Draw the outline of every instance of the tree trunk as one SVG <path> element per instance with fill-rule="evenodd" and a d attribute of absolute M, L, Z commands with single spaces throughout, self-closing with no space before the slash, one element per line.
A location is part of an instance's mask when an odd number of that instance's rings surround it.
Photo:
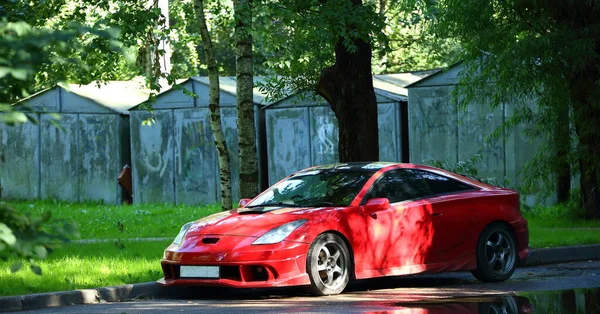
<path fill-rule="evenodd" d="M 232 208 L 232 197 L 230 163 L 229 153 L 222 128 L 219 103 L 220 97 L 219 74 L 211 39 L 208 30 L 204 13 L 203 0 L 195 0 L 194 5 L 196 17 L 199 21 L 199 28 L 203 43 L 209 77 L 209 105 L 211 126 L 218 156 L 221 187 L 222 211 L 229 210 Z"/>
<path fill-rule="evenodd" d="M 569 115 L 569 108 L 568 104 L 562 104 L 557 109 L 558 112 L 554 135 L 554 140 L 556 156 L 555 174 L 556 176 L 556 191 L 557 203 L 564 203 L 569 199 L 571 182 L 571 169 L 568 156 L 571 147 L 570 140 Z"/>
<path fill-rule="evenodd" d="M 338 120 L 339 128 L 339 162 L 368 161 L 379 161 L 377 109 L 376 97 L 374 92 L 371 69 L 371 60 L 372 52 L 370 43 L 360 39 L 355 39 L 353 43 L 358 49 L 354 52 L 349 52 L 343 44 L 343 38 L 339 38 L 335 48 L 335 64 L 322 72 L 317 86 L 317 93 L 326 99 L 329 103 Z M 356 7 L 362 5 L 362 0 L 351 0 Z"/>
<path fill-rule="evenodd" d="M 578 153 L 580 172 L 580 178 L 581 200 L 586 219 L 600 219 L 600 157 L 600 112 L 600 104 L 594 102 L 594 95 L 596 87 L 596 82 L 600 81 L 600 72 L 596 66 L 589 66 L 580 72 L 574 73 L 570 81 L 569 90 L 573 106 L 573 111 L 575 123 L 575 127 L 578 140 Z"/>
<path fill-rule="evenodd" d="M 379 0 L 379 12 L 380 14 L 384 14 L 387 8 L 387 0 Z"/>
<path fill-rule="evenodd" d="M 236 41 L 236 72 L 237 126 L 239 145 L 239 153 L 240 173 L 239 182 L 240 186 L 239 193 L 240 198 L 254 198 L 258 193 L 258 169 L 257 154 L 255 134 L 255 127 L 253 93 L 253 65 L 252 38 L 249 32 L 252 26 L 252 0 L 234 0 L 235 39 Z"/>
<path fill-rule="evenodd" d="M 600 24 L 600 17 L 596 12 L 597 4 L 593 2 L 579 2 L 575 5 L 567 2 L 555 0 L 546 3 L 548 12 L 556 21 L 559 26 L 568 28 L 572 30 L 576 38 L 572 39 L 580 42 L 593 41 L 593 54 L 579 57 L 586 63 L 578 65 L 571 65 L 567 70 L 566 76 L 569 84 L 569 90 L 573 111 L 575 130 L 578 141 L 577 151 L 579 160 L 580 174 L 581 206 L 587 219 L 600 219 L 600 127 L 600 100 L 597 83 L 600 79 L 600 42 L 596 25 Z"/>

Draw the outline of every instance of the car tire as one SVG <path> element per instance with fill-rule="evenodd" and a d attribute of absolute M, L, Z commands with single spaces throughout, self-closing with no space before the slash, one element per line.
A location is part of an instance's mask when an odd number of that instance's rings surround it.
<path fill-rule="evenodd" d="M 349 273 L 351 262 L 349 250 L 343 240 L 338 236 L 332 233 L 325 233 L 320 235 L 314 240 L 309 249 L 307 256 L 307 271 L 311 283 L 307 290 L 311 294 L 320 296 L 323 295 L 332 295 L 341 293 L 347 285 L 350 277 Z"/>
<path fill-rule="evenodd" d="M 477 268 L 471 273 L 479 280 L 485 282 L 494 282 L 503 281 L 512 276 L 516 268 L 518 259 L 517 257 L 516 242 L 513 231 L 507 226 L 501 223 L 495 223 L 486 227 L 478 239 L 476 250 L 476 256 Z"/>
<path fill-rule="evenodd" d="M 482 313 L 499 314 L 503 313 L 510 314 L 517 314 L 521 313 L 519 305 L 515 298 L 511 296 L 505 296 L 507 297 L 502 297 L 498 299 L 493 302 L 480 302 L 478 308 L 478 313 Z"/>

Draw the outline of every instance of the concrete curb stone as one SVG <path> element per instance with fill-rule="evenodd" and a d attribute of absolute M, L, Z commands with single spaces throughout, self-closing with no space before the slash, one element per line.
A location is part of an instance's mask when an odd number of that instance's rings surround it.
<path fill-rule="evenodd" d="M 594 244 L 592 245 L 584 245 L 537 249 L 533 249 L 530 256 L 522 266 L 535 266 L 539 265 L 569 262 L 600 259 L 600 244 Z"/>
<path fill-rule="evenodd" d="M 123 301 L 147 298 L 159 298 L 167 295 L 164 288 L 153 282 L 145 282 L 147 283 L 132 284 L 94 289 L 88 289 L 32 294 L 17 296 L 0 297 L 0 312 L 9 312 L 25 310 L 29 310 L 52 307 L 82 304 L 90 304 L 108 302 L 119 302 Z"/>
<path fill-rule="evenodd" d="M 146 282 L 144 283 L 132 284 L 94 289 L 88 289 L 13 296 L 0 297 L 0 312 L 9 312 L 70 305 L 81 304 L 87 304 L 107 302 L 116 302 L 148 298 L 149 299 L 162 298 L 167 297 L 171 294 L 169 289 L 161 286 L 154 282 Z M 532 253 L 528 259 L 522 266 L 536 266 L 546 264 L 551 264 L 568 262 L 592 260 L 600 260 L 600 244 L 585 245 L 538 249 L 532 249 Z"/>

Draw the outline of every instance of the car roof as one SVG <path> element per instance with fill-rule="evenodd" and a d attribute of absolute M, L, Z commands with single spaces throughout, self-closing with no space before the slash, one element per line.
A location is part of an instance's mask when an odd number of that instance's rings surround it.
<path fill-rule="evenodd" d="M 366 171 L 374 173 L 385 168 L 388 169 L 396 169 L 400 168 L 411 169 L 418 169 L 430 171 L 470 184 L 479 188 L 495 188 L 495 187 L 485 183 L 463 175 L 455 173 L 442 169 L 430 166 L 417 164 L 408 163 L 386 162 L 381 162 L 354 162 L 330 164 L 311 167 L 298 172 L 301 173 L 311 170 L 327 170 L 336 169 L 334 170 Z"/>
<path fill-rule="evenodd" d="M 341 163 L 322 165 L 309 168 L 309 169 L 316 170 L 336 169 L 345 170 L 365 170 L 376 171 L 389 166 L 395 165 L 399 165 L 398 163 L 390 162 L 349 162 L 347 163 Z"/>

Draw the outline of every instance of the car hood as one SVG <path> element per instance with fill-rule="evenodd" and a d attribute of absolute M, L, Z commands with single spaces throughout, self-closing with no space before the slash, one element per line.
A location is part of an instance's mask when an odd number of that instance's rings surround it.
<path fill-rule="evenodd" d="M 303 219 L 314 221 L 326 220 L 329 215 L 335 210 L 340 208 L 326 207 L 297 208 L 281 207 L 272 207 L 268 208 L 244 208 L 236 209 L 226 212 L 217 213 L 195 221 L 192 226 L 188 229 L 187 236 L 200 235 L 228 235 L 249 236 L 258 237 L 270 230 L 292 221 Z"/>

